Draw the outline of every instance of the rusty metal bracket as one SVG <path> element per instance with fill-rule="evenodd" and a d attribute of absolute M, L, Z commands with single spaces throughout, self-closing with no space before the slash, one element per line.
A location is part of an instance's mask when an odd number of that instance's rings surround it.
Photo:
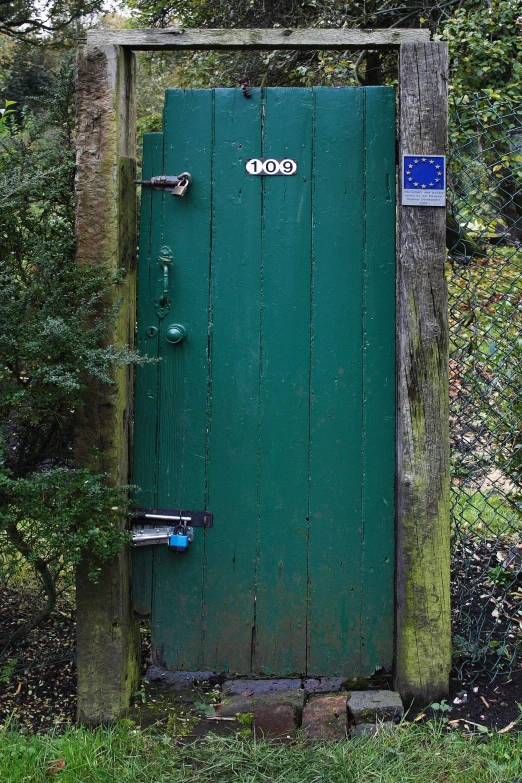
<path fill-rule="evenodd" d="M 151 187 L 158 190 L 165 190 L 170 191 L 172 195 L 183 196 L 192 181 L 192 175 L 188 172 L 183 172 L 182 174 L 174 176 L 166 175 L 161 175 L 153 177 L 149 180 L 135 180 L 134 183 L 143 187 Z"/>

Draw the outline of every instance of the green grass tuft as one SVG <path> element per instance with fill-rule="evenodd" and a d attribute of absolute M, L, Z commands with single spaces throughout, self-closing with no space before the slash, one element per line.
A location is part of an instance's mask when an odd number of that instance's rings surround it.
<path fill-rule="evenodd" d="M 439 722 L 422 726 L 401 726 L 392 731 L 359 740 L 331 743 L 310 743 L 301 739 L 291 746 L 252 740 L 211 736 L 192 744 L 181 744 L 170 737 L 134 730 L 124 725 L 92 731 L 73 727 L 61 736 L 45 735 L 25 736 L 7 727 L 0 732 L 0 781 L 12 783 L 38 782 L 52 779 L 60 783 L 381 783 L 509 783 L 521 774 L 522 735 L 494 735 L 466 738 L 457 733 L 446 734 Z"/>
<path fill-rule="evenodd" d="M 519 535 L 522 528 L 522 518 L 506 497 L 494 491 L 486 492 L 475 490 L 452 490 L 452 512 L 455 526 L 463 533 L 472 533 L 483 538 L 504 537 L 516 534 Z"/>

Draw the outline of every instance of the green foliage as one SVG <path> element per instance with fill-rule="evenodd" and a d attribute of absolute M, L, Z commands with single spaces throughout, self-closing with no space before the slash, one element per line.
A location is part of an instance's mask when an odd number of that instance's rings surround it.
<path fill-rule="evenodd" d="M 235 717 L 236 717 L 237 721 L 242 724 L 248 726 L 252 726 L 254 717 L 253 713 L 236 713 Z"/>
<path fill-rule="evenodd" d="M 72 413 L 81 404 L 87 378 L 111 384 L 114 366 L 135 358 L 126 348 L 106 344 L 115 308 L 104 305 L 109 289 L 119 281 L 99 268 L 78 268 L 74 258 L 74 142 L 72 130 L 71 80 L 48 93 L 51 108 L 42 121 L 28 117 L 23 127 L 18 127 L 0 146 L 0 350 L 2 357 L 0 372 L 0 452 L 3 464 L 15 478 L 24 477 L 50 463 L 66 465 L 69 456 Z"/>
<path fill-rule="evenodd" d="M 455 10 L 454 14 L 442 27 L 437 37 L 449 41 L 451 70 L 450 81 L 450 91 L 466 103 L 470 95 L 483 93 L 491 99 L 504 103 L 508 100 L 519 101 L 522 84 L 522 5 L 519 0 L 490 0 L 490 2 L 462 6 Z"/>
<path fill-rule="evenodd" d="M 100 12 L 104 5 L 102 0 L 10 0 L 10 2 L 0 2 L 0 33 L 20 40 L 35 43 L 49 43 L 80 33 L 80 23 L 85 17 Z"/>
<path fill-rule="evenodd" d="M 494 584 L 503 587 L 509 587 L 515 581 L 516 577 L 513 573 L 513 571 L 506 568 L 501 564 L 496 567 L 488 570 L 488 576 L 490 581 Z"/>
<path fill-rule="evenodd" d="M 161 27 L 177 24 L 183 27 L 263 28 L 278 27 L 358 28 L 363 27 L 427 27 L 436 39 L 449 40 L 452 68 L 451 90 L 466 101 L 469 93 L 481 88 L 492 95 L 520 95 L 519 77 L 522 67 L 518 0 L 494 0 L 486 6 L 479 0 L 451 0 L 434 4 L 424 0 L 407 0 L 399 4 L 384 4 L 379 0 L 352 3 L 312 0 L 298 4 L 288 1 L 280 2 L 187 0 L 129 0 L 132 13 L 131 25 Z M 395 84 L 397 60 L 395 53 L 371 52 L 273 52 L 262 53 L 187 53 L 177 56 L 154 53 L 140 56 L 140 81 L 142 85 L 139 110 L 139 125 L 142 132 L 161 129 L 162 91 L 174 83 L 180 87 L 237 86 L 244 78 L 254 86 L 368 85 Z M 501 86 L 506 78 L 508 82 L 506 92 Z"/>
<path fill-rule="evenodd" d="M 15 104 L 15 101 L 7 100 L 5 103 L 5 108 L 0 109 L 0 138 L 4 138 L 9 135 L 9 130 L 8 123 L 9 115 L 13 115 L 14 110 L 9 107 Z"/>
<path fill-rule="evenodd" d="M 490 70 L 480 67 L 488 50 L 496 80 L 503 73 L 509 87 L 519 79 L 508 57 L 515 56 L 521 42 L 512 39 L 521 26 L 501 28 L 508 12 L 513 22 L 514 4 L 491 3 L 490 12 L 497 25 L 484 27 L 484 39 L 479 41 L 477 21 L 490 15 L 487 9 L 457 19 L 463 30 L 473 30 L 472 45 L 457 37 L 451 45 L 454 89 L 450 99 L 450 188 L 452 216 L 458 229 L 449 245 L 452 272 L 449 278 L 451 398 L 450 409 L 454 485 L 453 520 L 453 579 L 456 664 L 461 672 L 494 674 L 518 668 L 522 649 L 519 623 L 518 556 L 522 527 L 522 345 L 522 168 L 521 164 L 522 104 L 504 95 L 502 86 L 490 81 Z M 468 83 L 478 94 L 465 91 Z"/>
<path fill-rule="evenodd" d="M 17 663 L 17 659 L 11 659 L 5 664 L 0 668 L 0 683 L 5 683 L 9 682 L 12 676 L 15 669 Z"/>
<path fill-rule="evenodd" d="M 435 31 L 451 14 L 453 9 L 464 7 L 462 0 L 446 0 L 434 3 L 427 0 L 405 0 L 401 3 L 384 3 L 380 0 L 356 0 L 347 4 L 344 0 L 308 0 L 298 3 L 291 0 L 203 0 L 134 0 L 128 5 L 133 9 L 138 24 L 157 27 L 164 27 L 177 23 L 184 27 L 260 28 L 281 27 L 381 27 L 429 27 Z M 467 10 L 481 7 L 480 0 L 467 0 L 464 6 Z"/>
<path fill-rule="evenodd" d="M 49 108 L 37 117 L 25 112 L 22 120 L 3 124 L 4 136 L 0 140 L 0 377 L 0 556 L 4 573 L 14 570 L 20 558 L 34 568 L 47 603 L 33 620 L 40 621 L 53 609 L 59 579 L 70 575 L 81 558 L 87 559 L 91 578 L 95 579 L 101 562 L 116 554 L 127 535 L 120 529 L 126 513 L 125 487 L 110 488 L 107 477 L 75 469 L 73 455 L 74 414 L 82 404 L 87 381 L 113 385 L 113 368 L 138 358 L 125 347 L 110 344 L 110 331 L 115 312 L 113 290 L 120 280 L 103 269 L 77 266 L 74 255 L 74 137 L 73 62 L 69 55 L 61 64 L 45 97 Z"/>
<path fill-rule="evenodd" d="M 211 705 L 197 700 L 194 704 L 195 709 L 200 713 L 206 716 L 211 717 L 216 717 L 216 709 Z"/>
<path fill-rule="evenodd" d="M 451 711 L 451 704 L 450 706 L 444 698 L 439 704 L 434 702 L 429 705 L 434 711 L 439 712 L 443 714 Z"/>
<path fill-rule="evenodd" d="M 454 511 L 461 516 L 464 505 L 468 506 L 467 516 L 475 514 L 478 520 L 471 525 L 477 533 L 477 522 L 482 519 L 490 531 L 499 533 L 519 528 L 512 514 L 520 511 L 520 495 L 522 488 L 522 344 L 520 336 L 522 329 L 522 252 L 507 241 L 503 246 L 483 250 L 488 256 L 474 258 L 454 274 L 450 282 L 450 296 L 456 300 L 460 314 L 460 320 L 455 330 L 452 352 L 462 380 L 462 388 L 452 407 L 463 416 L 473 416 L 475 429 L 482 428 L 483 436 L 478 438 L 473 449 L 455 450 L 455 471 L 461 479 L 472 478 L 474 472 L 498 466 L 514 487 L 514 495 L 505 485 L 502 492 L 514 501 L 514 506 L 499 505 L 489 498 L 485 501 L 486 507 L 478 503 L 478 495 L 471 495 Z M 486 219 L 478 198 L 474 208 L 471 202 L 472 214 Z M 488 505 L 493 512 L 493 519 L 486 513 Z M 502 220 L 497 207 L 497 221 Z"/>
<path fill-rule="evenodd" d="M 454 412 L 466 417 L 469 429 L 477 433 L 474 447 L 455 449 L 455 471 L 463 481 L 496 466 L 503 477 L 502 493 L 512 504 L 510 512 L 522 512 L 522 344 L 520 336 L 522 331 L 522 134 L 521 103 L 513 103 L 509 95 L 521 88 L 519 68 L 510 58 L 519 56 L 522 40 L 515 12 L 522 5 L 492 3 L 491 7 L 465 17 L 457 13 L 452 30 L 459 21 L 459 36 L 467 30 L 474 45 L 467 47 L 462 39 L 452 45 L 455 89 L 463 92 L 451 99 L 451 208 L 460 233 L 454 244 L 450 243 L 453 272 L 449 282 L 451 307 L 454 319 L 452 354 L 456 375 L 460 377 L 452 404 Z M 519 521 L 506 522 L 506 514 L 496 512 L 493 524 L 499 534 L 519 531 Z M 481 24 L 491 19 L 494 23 L 492 32 L 479 46 L 478 33 Z M 502 76 L 507 80 L 508 96 L 490 80 Z M 468 83 L 479 93 L 472 97 L 463 90 Z M 488 51 L 494 77 L 485 65 Z M 456 515 L 461 517 L 461 509 L 454 508 Z M 479 517 L 485 522 L 486 517 L 481 510 Z M 471 511 L 476 502 L 470 498 Z"/>
<path fill-rule="evenodd" d="M 511 498 L 522 517 L 522 339 L 516 335 L 508 344 L 491 343 L 492 363 L 496 372 L 493 378 L 495 406 L 495 435 L 499 446 L 497 462 L 516 488 Z M 518 313 L 515 322 L 520 332 L 522 328 L 522 316 Z"/>
<path fill-rule="evenodd" d="M 394 53 L 323 52 L 274 51 L 241 53 L 194 52 L 175 56 L 156 53 L 140 56 L 140 81 L 142 85 L 139 112 L 143 132 L 161 129 L 161 108 L 164 89 L 172 85 L 173 79 L 177 87 L 236 87 L 245 79 L 255 86 L 290 86 L 380 84 L 391 83 L 395 78 L 397 59 Z M 207 0 L 131 0 L 129 6 L 133 12 L 132 23 L 139 27 L 163 27 L 177 23 L 184 27 L 260 28 L 283 27 L 341 27 L 388 26 L 402 21 L 404 9 L 409 9 L 405 20 L 408 25 L 418 26 L 430 18 L 428 9 L 435 10 L 427 2 L 410 0 L 386 14 L 379 0 L 351 3 L 311 0 L 297 4 L 289 0 L 281 2 L 245 2 L 241 0 L 211 2 Z"/>
<path fill-rule="evenodd" d="M 100 563 L 116 554 L 129 535 L 117 527 L 126 510 L 125 488 L 107 486 L 104 475 L 93 475 L 86 469 L 51 468 L 24 478 L 14 478 L 0 472 L 0 545 L 4 566 L 0 563 L 0 576 L 5 575 L 15 566 L 17 557 L 22 554 L 17 537 L 10 532 L 15 526 L 27 549 L 27 560 L 31 565 L 41 561 L 47 565 L 56 583 L 61 576 L 67 577 L 70 567 L 78 564 L 83 556 L 88 562 L 90 579 L 97 580 Z"/>
<path fill-rule="evenodd" d="M 30 109 L 38 112 L 43 97 L 52 85 L 53 77 L 53 70 L 59 57 L 56 51 L 47 47 L 31 45 L 27 43 L 7 40 L 0 37 L 0 101 L 7 98 L 16 102 L 18 120 L 22 119 L 23 113 Z"/>
<path fill-rule="evenodd" d="M 450 141 L 460 153 L 452 158 L 452 175 L 455 181 L 454 193 L 463 197 L 453 209 L 468 220 L 467 232 L 489 239 L 499 236 L 499 230 L 511 231 L 517 239 L 522 238 L 522 176 L 520 140 L 521 127 L 518 104 L 522 90 L 522 3 L 518 0 L 493 0 L 485 6 L 458 9 L 436 37 L 449 41 L 450 59 L 450 103 L 453 115 L 450 122 Z"/>
<path fill-rule="evenodd" d="M 475 536 L 480 539 L 508 537 L 520 529 L 521 523 L 516 511 L 501 491 L 492 490 L 487 493 L 472 486 L 466 491 L 459 488 L 453 488 L 451 502 L 454 520 L 458 521 L 459 530 L 466 535 Z"/>

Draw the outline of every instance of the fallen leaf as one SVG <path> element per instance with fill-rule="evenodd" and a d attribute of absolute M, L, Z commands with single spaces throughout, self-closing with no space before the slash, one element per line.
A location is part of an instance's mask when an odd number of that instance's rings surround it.
<path fill-rule="evenodd" d="M 246 692 L 242 692 L 241 695 L 243 697 L 247 697 L 252 696 L 254 692 L 252 691 L 244 691 Z"/>
<path fill-rule="evenodd" d="M 198 710 L 198 712 L 202 713 L 208 717 L 216 717 L 216 711 L 214 707 L 206 703 L 198 701 L 194 703 L 194 707 Z"/>
<path fill-rule="evenodd" d="M 506 733 L 512 729 L 516 724 L 516 721 L 513 721 L 497 732 L 500 734 Z"/>
<path fill-rule="evenodd" d="M 59 759 L 50 764 L 46 771 L 47 775 L 57 774 L 60 770 L 64 768 L 66 764 L 65 760 Z"/>
<path fill-rule="evenodd" d="M 414 720 L 414 722 L 418 722 L 424 718 L 426 717 L 426 713 L 421 713 L 421 714 L 417 716 Z"/>

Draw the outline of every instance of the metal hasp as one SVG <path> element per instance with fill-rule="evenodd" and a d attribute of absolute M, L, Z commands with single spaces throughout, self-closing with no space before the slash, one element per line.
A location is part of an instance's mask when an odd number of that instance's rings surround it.
<path fill-rule="evenodd" d="M 162 509 L 144 509 L 136 509 L 135 517 L 142 524 L 134 525 L 131 545 L 137 547 L 164 544 L 178 552 L 187 551 L 189 545 L 194 539 L 194 527 L 210 528 L 213 524 L 213 514 L 209 512 Z"/>
<path fill-rule="evenodd" d="M 135 184 L 161 190 L 169 190 L 173 196 L 184 196 L 185 193 L 192 181 L 192 175 L 188 172 L 184 172 L 179 175 L 175 176 L 162 175 L 153 177 L 149 180 L 135 180 Z"/>
<path fill-rule="evenodd" d="M 190 511 L 175 509 L 135 508 L 134 518 L 144 525 L 155 523 L 158 525 L 165 524 L 169 524 L 189 523 L 193 527 L 201 527 L 206 529 L 213 526 L 213 513 L 206 511 Z"/>
<path fill-rule="evenodd" d="M 143 525 L 141 526 L 133 526 L 133 535 L 131 543 L 134 546 L 139 547 L 152 545 L 165 544 L 169 545 L 170 537 L 175 535 L 175 526 L 165 526 Z M 193 528 L 186 528 L 192 532 L 192 536 L 191 541 L 193 538 Z"/>
<path fill-rule="evenodd" d="M 187 551 L 189 545 L 194 539 L 194 528 L 181 523 L 175 526 L 156 527 L 152 525 L 134 526 L 131 545 L 137 547 L 164 544 L 178 552 L 182 552 Z"/>

